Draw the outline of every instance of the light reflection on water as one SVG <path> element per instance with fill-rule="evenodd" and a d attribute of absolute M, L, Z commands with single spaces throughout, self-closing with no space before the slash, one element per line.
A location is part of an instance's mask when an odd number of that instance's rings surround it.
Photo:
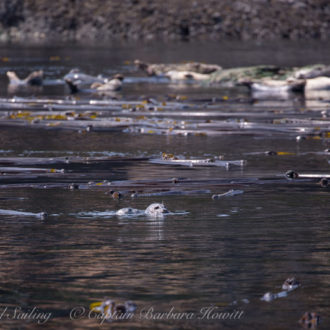
<path fill-rule="evenodd" d="M 35 189 L 26 187 L 10 188 L 10 175 L 1 175 L 0 209 L 34 212 L 46 211 L 50 216 L 43 220 L 27 217 L 1 215 L 1 256 L 0 279 L 1 305 L 29 309 L 34 306 L 52 313 L 52 318 L 47 325 L 54 328 L 95 328 L 99 322 L 94 319 L 69 320 L 69 311 L 76 306 L 84 306 L 108 296 L 120 301 L 133 300 L 139 307 L 137 316 L 133 320 L 113 323 L 116 328 L 182 328 L 293 329 L 299 327 L 297 321 L 305 311 L 316 311 L 324 318 L 322 328 L 326 328 L 329 323 L 326 317 L 329 306 L 329 246 L 328 242 L 329 194 L 327 189 L 308 183 L 299 186 L 274 182 L 255 185 L 246 184 L 237 187 L 245 192 L 240 195 L 212 201 L 211 194 L 183 196 L 144 197 L 133 199 L 126 197 L 118 201 L 114 200 L 102 190 Z M 314 153 L 322 151 L 329 146 L 327 140 L 308 140 L 298 144 L 294 138 L 283 135 L 199 137 L 159 136 L 101 132 L 92 132 L 86 135 L 70 131 L 42 131 L 18 128 L 1 128 L 0 143 L 1 157 L 27 156 L 31 157 L 96 156 L 105 152 L 124 157 L 158 157 L 162 151 L 188 157 L 214 157 L 222 154 L 228 160 L 243 159 L 248 163 L 242 168 L 201 168 L 151 164 L 146 161 L 129 161 L 120 163 L 61 164 L 67 171 L 65 176 L 52 180 L 67 184 L 74 182 L 183 178 L 192 179 L 223 179 L 276 177 L 291 169 L 328 172 L 328 155 Z M 245 310 L 244 318 L 234 321 L 204 320 L 184 321 L 139 319 L 139 312 L 151 306 L 162 313 L 170 310 L 199 312 L 201 308 L 217 304 L 224 311 L 233 311 L 232 301 L 249 298 L 250 304 L 240 304 L 235 308 Z M 144 217 L 122 219 L 117 217 L 85 219 L 78 218 L 73 215 L 82 212 L 116 210 L 128 206 L 143 210 L 153 202 L 164 202 L 169 210 L 189 211 L 186 215 L 169 215 L 163 220 Z M 12 64 L 24 73 L 43 65 L 55 80 L 71 68 L 73 59 L 50 65 L 47 59 L 55 50 L 25 50 L 24 56 L 40 56 L 24 63 L 24 69 L 16 59 L 21 57 L 19 50 L 8 49 L 4 52 L 13 59 Z M 229 92 L 189 86 L 179 90 L 176 86 L 166 86 L 162 84 L 129 85 L 121 96 L 134 98 L 143 94 L 155 96 L 169 92 L 181 93 L 197 99 L 222 95 Z M 84 69 L 96 74 L 119 69 L 124 59 L 132 59 L 131 50 L 123 48 L 107 62 L 105 56 L 106 50 L 83 50 L 80 65 Z M 269 303 L 262 302 L 258 299 L 267 291 L 278 292 L 284 279 L 295 275 L 303 285 L 285 298 Z M 64 86 L 49 86 L 42 91 L 43 96 L 67 96 Z M 4 328 L 26 326 L 33 329 L 37 324 L 8 319 L 1 320 Z M 260 64 L 266 53 L 251 51 L 256 57 L 248 55 L 243 64 Z M 168 61 L 184 60 L 185 45 L 177 53 L 169 49 Z M 221 64 L 221 59 L 199 52 L 195 53 L 197 59 Z M 294 153 L 286 156 L 266 156 L 263 151 L 278 150 Z M 26 182 L 49 183 L 49 176 L 27 177 Z M 147 59 L 158 62 L 165 59 L 154 48 Z M 229 184 L 212 188 L 212 193 L 223 193 L 232 188 Z M 302 64 L 296 48 L 294 54 L 289 56 L 289 62 Z M 258 106 L 233 104 L 238 108 L 259 112 Z M 76 58 L 76 51 L 65 48 L 60 51 L 65 55 Z M 277 65 L 285 63 L 285 57 L 274 57 Z M 319 53 L 316 59 L 310 54 L 306 61 L 325 59 Z M 232 65 L 238 65 L 238 57 L 233 58 Z M 5 87 L 7 83 L 2 78 L 0 86 Z M 138 50 L 134 57 L 145 55 Z M 234 50 L 236 56 L 245 49 Z M 0 95 L 7 98 L 6 91 Z M 8 67 L 2 66 L 3 73 Z"/>

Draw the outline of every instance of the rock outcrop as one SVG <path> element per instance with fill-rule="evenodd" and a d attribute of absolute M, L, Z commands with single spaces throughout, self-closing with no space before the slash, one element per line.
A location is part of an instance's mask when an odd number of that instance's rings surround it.
<path fill-rule="evenodd" d="M 11 41 L 74 40 L 80 42 L 116 39 L 128 40 L 173 39 L 212 39 L 216 40 L 228 38 L 241 39 L 330 39 L 330 2 L 326 0 L 175 0 L 114 0 L 110 1 L 98 0 L 1 0 L 0 5 L 0 41 Z"/>

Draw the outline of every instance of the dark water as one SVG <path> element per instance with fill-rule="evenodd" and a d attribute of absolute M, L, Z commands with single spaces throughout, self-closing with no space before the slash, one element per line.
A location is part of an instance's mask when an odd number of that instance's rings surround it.
<path fill-rule="evenodd" d="M 178 103 L 189 105 L 188 111 L 174 107 L 165 114 L 144 114 L 150 119 L 183 120 L 192 125 L 217 121 L 217 128 L 205 129 L 206 135 L 148 134 L 106 130 L 87 132 L 74 129 L 49 129 L 2 124 L 0 134 L 0 167 L 7 167 L 0 171 L 0 209 L 35 213 L 46 212 L 50 215 L 44 219 L 23 215 L 1 215 L 0 318 L 1 328 L 40 328 L 34 315 L 24 318 L 18 311 L 51 313 L 50 319 L 43 325 L 49 328 L 97 328 L 102 321 L 87 313 L 89 304 L 109 296 L 117 301 L 133 300 L 139 307 L 133 319 L 104 324 L 113 328 L 182 329 L 301 329 L 298 321 L 305 311 L 317 312 L 322 318 L 321 329 L 329 329 L 330 268 L 329 263 L 329 188 L 322 188 L 313 180 L 288 181 L 283 174 L 291 169 L 304 173 L 329 173 L 329 136 L 317 132 L 330 132 L 329 118 L 322 118 L 321 112 L 329 109 L 330 96 L 307 99 L 297 96 L 288 99 L 252 100 L 246 90 L 176 84 L 144 78 L 142 73 L 137 73 L 129 61 L 139 58 L 152 62 L 176 62 L 192 60 L 221 64 L 225 67 L 264 64 L 298 66 L 322 62 L 329 64 L 329 45 L 252 45 L 226 44 L 125 45 L 93 48 L 47 47 L 7 47 L 2 49 L 0 67 L 1 114 L 19 109 L 37 111 L 34 99 L 68 100 L 69 90 L 59 80 L 73 67 L 78 67 L 90 74 L 110 74 L 122 71 L 128 79 L 122 90 L 114 95 L 119 101 L 132 100 L 140 102 L 149 97 L 162 101 L 168 93 L 178 96 Z M 186 211 L 190 213 L 169 215 L 162 219 L 145 217 L 121 218 L 79 217 L 79 212 L 114 211 L 128 206 L 143 210 L 152 202 L 163 202 L 170 211 Z M 206 158 L 222 156 L 226 160 L 245 160 L 244 166 L 216 167 L 182 166 L 151 164 L 149 158 L 159 158 L 162 151 L 186 158 Z M 48 81 L 41 90 L 8 91 L 5 71 L 14 70 L 21 76 L 41 67 Z M 174 177 L 179 179 L 178 188 L 188 190 L 211 190 L 204 194 L 131 198 L 129 191 L 135 189 L 139 180 L 146 180 L 141 189 L 165 189 Z M 259 299 L 267 292 L 280 292 L 283 281 L 294 275 L 302 285 L 285 297 L 267 303 Z M 10 172 L 8 167 L 55 169 L 65 169 L 65 173 Z M 81 105 L 90 106 L 89 99 L 108 101 L 109 97 L 86 93 L 75 97 Z M 224 193 L 230 189 L 244 190 L 244 194 L 213 200 L 210 195 Z M 158 316 L 171 310 L 176 313 L 190 313 L 192 319 L 178 321 L 175 316 Z M 112 187 L 123 192 L 124 198 L 116 201 L 105 193 Z M 10 108 L 10 101 L 14 96 L 26 98 L 16 109 Z M 240 319 L 222 320 L 221 313 L 241 313 Z M 290 128 L 284 125 L 284 119 L 301 120 Z M 252 128 L 234 127 L 239 121 L 246 121 Z M 74 182 L 82 187 L 78 190 L 68 190 L 68 185 Z M 285 153 L 274 156 L 265 155 L 270 149 Z M 307 138 L 297 143 L 296 136 L 305 134 Z M 110 105 L 102 112 L 111 114 L 113 110 Z M 119 110 L 118 116 L 134 116 Z M 67 103 L 62 109 L 72 111 Z M 206 308 L 213 308 L 206 316 Z"/>

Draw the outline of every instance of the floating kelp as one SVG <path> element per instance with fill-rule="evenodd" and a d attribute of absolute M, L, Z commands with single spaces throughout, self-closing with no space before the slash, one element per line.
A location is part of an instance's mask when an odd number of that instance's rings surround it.
<path fill-rule="evenodd" d="M 304 185 L 315 184 L 315 179 L 310 178 L 288 181 L 285 176 L 279 174 L 278 176 L 259 178 L 247 178 L 241 177 L 222 179 L 224 178 L 200 179 L 190 179 L 186 178 L 172 179 L 164 180 L 166 179 L 134 180 L 129 180 L 92 182 L 76 181 L 74 183 L 79 185 L 79 190 L 108 190 L 111 185 L 111 190 L 120 192 L 125 197 L 136 193 L 137 195 L 142 194 L 172 192 L 175 186 L 175 191 L 180 191 L 184 194 L 194 194 L 199 190 L 201 194 L 218 191 L 222 187 L 231 187 L 235 190 L 242 187 L 261 185 L 265 188 L 275 186 L 292 187 L 292 184 L 306 186 Z M 5 177 L 1 177 L 0 189 L 11 188 L 24 188 L 47 189 L 68 189 L 69 183 L 59 182 L 48 182 L 47 175 L 42 183 L 38 181 L 34 182 L 34 177 L 23 176 L 18 178 L 25 180 L 18 183 L 14 180 L 5 181 Z M 67 180 L 72 180 L 73 174 L 68 176 Z M 79 175 L 76 176 L 79 180 Z M 67 174 L 60 174 L 63 176 Z M 41 178 L 39 176 L 35 178 Z"/>
<path fill-rule="evenodd" d="M 132 193 L 131 196 L 132 198 L 143 197 L 154 197 L 173 196 L 181 196 L 194 195 L 209 194 L 212 192 L 209 190 L 191 190 L 187 191 L 179 190 L 167 190 L 169 191 L 151 192 L 148 193 L 144 192 L 138 193 L 136 192 Z"/>
<path fill-rule="evenodd" d="M 53 169 L 37 168 L 33 168 L 13 167 L 0 167 L 0 171 L 1 175 L 8 174 L 13 174 L 34 173 L 64 173 L 64 169 Z"/>
<path fill-rule="evenodd" d="M 0 117 L 0 125 L 5 126 L 16 126 L 51 129 L 65 129 L 76 130 L 80 132 L 101 131 L 120 131 L 133 134 L 171 135 L 189 137 L 197 136 L 201 137 L 231 135 L 257 135 L 265 136 L 279 134 L 294 138 L 301 136 L 300 140 L 307 139 L 325 139 L 329 138 L 330 126 L 328 118 L 315 111 L 310 113 L 312 118 L 305 119 L 307 114 L 291 110 L 271 111 L 267 108 L 262 111 L 238 111 L 234 108 L 230 111 L 223 111 L 222 106 L 212 103 L 204 105 L 181 102 L 167 102 L 148 99 L 140 101 L 96 100 L 48 100 L 16 98 L 0 100 L 0 109 L 5 110 Z M 12 110 L 14 104 L 16 111 Z"/>
<path fill-rule="evenodd" d="M 43 219 L 47 217 L 47 213 L 45 212 L 35 213 L 29 212 L 25 212 L 13 210 L 10 210 L 0 209 L 0 215 L 12 216 L 17 217 L 33 217 L 41 219 Z"/>
<path fill-rule="evenodd" d="M 26 200 L 29 198 L 21 197 L 0 197 L 0 201 L 14 200 L 23 201 L 21 200 Z"/>
<path fill-rule="evenodd" d="M 243 153 L 246 155 L 258 155 L 275 156 L 293 156 L 297 155 L 297 153 L 286 151 L 281 151 L 269 150 L 267 151 L 253 152 Z"/>
<path fill-rule="evenodd" d="M 314 173 L 299 173 L 293 170 L 290 170 L 285 173 L 285 177 L 289 180 L 295 180 L 293 181 L 300 180 L 307 180 L 316 181 L 322 187 L 327 187 L 329 183 L 330 178 L 330 174 Z"/>
<path fill-rule="evenodd" d="M 308 180 L 313 181 L 320 185 L 320 186 L 324 188 L 328 187 L 329 183 L 330 175 L 328 174 L 300 174 L 294 171 L 291 170 L 287 172 L 286 171 L 285 175 L 287 179 L 296 181 L 297 179 L 302 180 Z"/>
<path fill-rule="evenodd" d="M 270 302 L 276 299 L 280 298 L 287 297 L 287 291 L 282 291 L 278 293 L 273 293 L 269 292 L 265 293 L 261 299 L 260 297 L 260 300 L 268 302 Z"/>
<path fill-rule="evenodd" d="M 235 196 L 241 194 L 245 193 L 244 192 L 243 190 L 234 190 L 232 189 L 224 193 L 220 194 L 216 194 L 212 195 L 212 199 L 219 199 L 223 197 L 230 197 Z"/>
<path fill-rule="evenodd" d="M 65 173 L 64 169 L 56 169 L 34 168 L 12 167 L 12 165 L 20 166 L 33 165 L 51 165 L 88 164 L 92 164 L 112 162 L 116 163 L 119 162 L 144 161 L 148 161 L 150 159 L 147 157 L 135 157 L 115 156 L 111 156 L 112 154 L 115 155 L 115 153 L 105 152 L 99 152 L 102 154 L 106 154 L 110 155 L 101 157 L 93 156 L 99 154 L 98 152 L 91 152 L 89 156 L 81 157 L 77 156 L 55 157 L 30 157 L 26 156 L 18 157 L 0 157 L 0 165 L 4 165 L 7 167 L 2 167 L 3 171 L 14 172 L 31 172 L 54 173 Z"/>
<path fill-rule="evenodd" d="M 170 165 L 178 165 L 191 167 L 206 166 L 212 166 L 229 168 L 231 165 L 240 166 L 244 166 L 245 162 L 244 160 L 237 160 L 227 161 L 215 159 L 173 159 L 165 158 L 165 160 L 164 157 L 160 159 L 151 159 L 148 161 L 155 164 Z"/>
<path fill-rule="evenodd" d="M 116 211 L 109 210 L 107 211 L 95 211 L 85 212 L 81 212 L 76 215 L 79 218 L 104 218 L 106 219 L 114 217 L 116 215 Z M 137 216 L 144 215 L 144 210 L 140 211 L 140 214 L 134 214 L 134 216 Z"/>

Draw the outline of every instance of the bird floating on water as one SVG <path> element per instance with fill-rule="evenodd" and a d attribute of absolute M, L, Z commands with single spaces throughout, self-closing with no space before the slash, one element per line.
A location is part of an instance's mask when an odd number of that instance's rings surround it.
<path fill-rule="evenodd" d="M 128 319 L 130 316 L 130 314 L 134 313 L 137 308 L 137 306 L 134 302 L 130 301 L 125 301 L 124 303 L 118 304 L 113 300 L 106 297 L 103 301 L 91 303 L 90 305 L 90 309 L 92 312 L 101 313 L 104 317 L 104 318 L 108 320 L 123 319 L 125 315 Z"/>

